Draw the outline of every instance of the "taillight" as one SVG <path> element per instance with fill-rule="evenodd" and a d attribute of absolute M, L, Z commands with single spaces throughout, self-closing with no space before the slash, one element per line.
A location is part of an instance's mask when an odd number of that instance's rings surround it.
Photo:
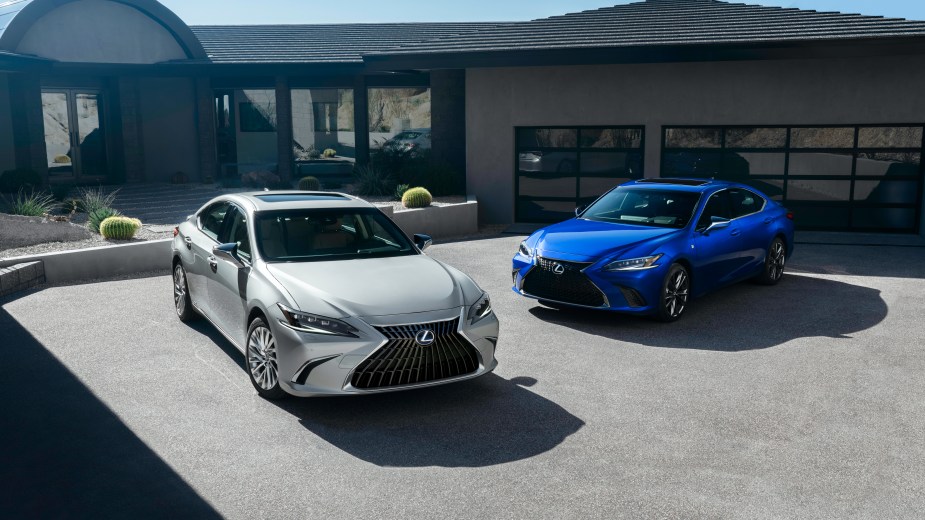
<path fill-rule="evenodd" d="M 786 218 L 790 220 L 794 220 L 794 216 L 793 212 L 787 212 L 786 214 Z"/>
<path fill-rule="evenodd" d="M 180 231 L 178 226 L 174 228 L 173 232 L 173 236 L 176 237 L 179 235 Z"/>

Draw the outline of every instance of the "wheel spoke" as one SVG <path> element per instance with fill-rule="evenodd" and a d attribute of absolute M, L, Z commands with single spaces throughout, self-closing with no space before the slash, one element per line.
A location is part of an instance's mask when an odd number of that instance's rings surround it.
<path fill-rule="evenodd" d="M 278 384 L 278 368 L 276 360 L 276 349 L 275 340 L 270 330 L 265 327 L 259 327 L 252 332 L 248 344 L 248 361 L 253 379 L 263 390 L 271 390 Z"/>

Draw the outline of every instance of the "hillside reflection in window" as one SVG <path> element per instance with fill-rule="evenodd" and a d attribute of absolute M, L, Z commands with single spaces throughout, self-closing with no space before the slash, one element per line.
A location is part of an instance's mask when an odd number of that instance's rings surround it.
<path fill-rule="evenodd" d="M 807 229 L 916 231 L 918 227 L 922 171 L 923 125 L 884 126 L 739 127 L 664 128 L 661 175 L 665 177 L 713 178 L 741 182 L 763 191 L 773 199 L 784 203 L 795 212 L 798 228 Z"/>

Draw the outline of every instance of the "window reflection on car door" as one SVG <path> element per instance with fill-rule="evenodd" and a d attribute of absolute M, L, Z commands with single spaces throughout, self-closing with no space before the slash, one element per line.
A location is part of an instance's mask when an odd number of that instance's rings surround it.
<path fill-rule="evenodd" d="M 246 214 L 236 206 L 232 206 L 225 219 L 226 223 L 219 238 L 220 243 L 237 243 L 237 255 L 244 265 L 243 269 L 231 262 L 220 257 L 215 259 L 213 270 L 209 271 L 208 292 L 209 306 L 213 322 L 236 341 L 243 341 L 246 327 L 246 290 L 252 255 L 252 251 Z"/>
<path fill-rule="evenodd" d="M 708 233 L 705 232 L 714 217 L 731 220 L 733 215 L 727 189 L 712 195 L 708 200 L 697 222 L 694 241 L 696 262 L 695 269 L 695 291 L 699 293 L 714 286 L 732 282 L 745 263 L 741 233 L 736 221 L 731 221 L 728 227 L 713 230 Z"/>
<path fill-rule="evenodd" d="M 186 267 L 188 282 L 193 305 L 206 315 L 211 317 L 211 312 L 208 301 L 208 280 L 211 275 L 211 271 L 209 259 L 212 255 L 212 248 L 217 244 L 225 222 L 230 206 L 228 202 L 219 202 L 204 209 L 196 218 L 197 230 L 190 234 L 190 248 L 193 255 L 193 262 Z"/>
<path fill-rule="evenodd" d="M 741 277 L 750 276 L 763 267 L 765 254 L 771 242 L 770 227 L 764 220 L 769 216 L 761 210 L 766 202 L 762 197 L 746 189 L 728 189 L 732 213 L 741 232 L 741 237 L 744 259 Z"/>

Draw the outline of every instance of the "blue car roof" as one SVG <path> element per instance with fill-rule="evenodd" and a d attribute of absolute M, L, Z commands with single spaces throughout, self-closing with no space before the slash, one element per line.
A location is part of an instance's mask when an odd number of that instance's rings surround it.
<path fill-rule="evenodd" d="M 687 191 L 700 193 L 724 188 L 735 187 L 747 188 L 751 190 L 755 189 L 739 183 L 712 179 L 684 178 L 647 178 L 628 182 L 621 185 L 628 187 L 637 186 L 656 189 L 668 189 L 680 191 Z"/>

